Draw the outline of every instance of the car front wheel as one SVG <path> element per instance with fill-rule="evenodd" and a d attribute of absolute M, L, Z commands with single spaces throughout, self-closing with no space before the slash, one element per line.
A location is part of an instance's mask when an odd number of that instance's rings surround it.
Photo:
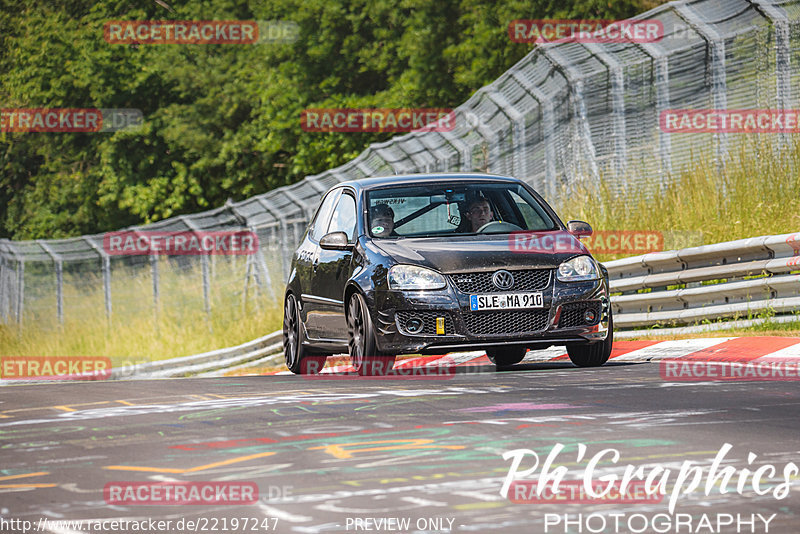
<path fill-rule="evenodd" d="M 348 306 L 347 313 L 348 341 L 351 364 L 361 376 L 376 376 L 388 374 L 392 370 L 395 360 L 395 355 L 379 351 L 375 337 L 374 330 L 364 297 L 356 291 L 351 297 Z"/>
<path fill-rule="evenodd" d="M 521 362 L 527 352 L 527 349 L 523 347 L 500 347 L 496 348 L 487 348 L 486 351 L 489 360 L 499 368 L 507 367 Z"/>
<path fill-rule="evenodd" d="M 567 352 L 572 363 L 579 367 L 597 367 L 602 365 L 607 362 L 612 351 L 613 337 L 613 319 L 609 317 L 608 335 L 605 341 L 592 344 L 574 345 L 567 345 Z"/>
<path fill-rule="evenodd" d="M 293 374 L 318 374 L 325 365 L 326 356 L 309 355 L 307 350 L 302 343 L 301 329 L 299 309 L 296 298 L 292 293 L 286 296 L 284 313 L 283 330 L 283 345 L 286 365 Z"/>

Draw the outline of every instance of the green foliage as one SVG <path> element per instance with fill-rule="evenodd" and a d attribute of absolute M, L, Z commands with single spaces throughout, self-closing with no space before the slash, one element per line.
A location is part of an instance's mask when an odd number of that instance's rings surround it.
<path fill-rule="evenodd" d="M 167 1 L 174 13 L 153 1 L 104 0 L 63 2 L 0 2 L 0 100 L 2 108 L 65 107 L 90 108 L 138 108 L 146 119 L 140 130 L 111 133 L 0 133 L 0 236 L 24 239 L 69 236 L 104 231 L 219 206 L 228 198 L 243 199 L 339 165 L 359 154 L 369 143 L 388 139 L 391 134 L 308 133 L 300 129 L 300 112 L 307 107 L 456 107 L 482 86 L 492 81 L 530 51 L 532 45 L 512 43 L 507 36 L 507 23 L 516 18 L 626 18 L 650 6 L 646 0 L 556 2 L 552 0 L 272 0 L 266 3 L 237 0 Z M 116 20 L 291 20 L 299 23 L 300 35 L 295 43 L 254 45 L 111 45 L 103 39 L 103 23 Z"/>

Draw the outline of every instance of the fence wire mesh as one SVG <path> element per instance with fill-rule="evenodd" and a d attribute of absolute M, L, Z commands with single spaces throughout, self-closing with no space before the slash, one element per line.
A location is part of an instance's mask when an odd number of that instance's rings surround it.
<path fill-rule="evenodd" d="M 177 217 L 129 230 L 179 232 L 249 230 L 258 234 L 260 248 L 253 256 L 110 256 L 103 250 L 103 234 L 56 240 L 16 241 L 0 240 L 0 323 L 39 326 L 56 325 L 69 318 L 119 321 L 163 314 L 179 318 L 185 310 L 246 309 L 248 301 L 271 306 L 280 300 L 292 253 L 324 192 L 337 183 L 356 178 L 418 172 L 486 171 L 515 176 L 528 182 L 556 207 L 572 186 L 587 180 L 601 183 L 621 193 L 631 184 L 664 184 L 700 156 L 723 164 L 731 147 L 731 135 L 723 133 L 673 134 L 659 128 L 660 112 L 670 109 L 798 109 L 796 87 L 800 87 L 800 0 L 702 0 L 670 2 L 635 18 L 660 20 L 665 32 L 657 42 L 600 44 L 568 42 L 537 45 L 526 57 L 455 110 L 455 128 L 451 131 L 414 132 L 372 145 L 352 161 L 301 182 L 207 212 Z M 751 134 L 757 147 L 760 135 L 785 143 L 791 134 Z"/>

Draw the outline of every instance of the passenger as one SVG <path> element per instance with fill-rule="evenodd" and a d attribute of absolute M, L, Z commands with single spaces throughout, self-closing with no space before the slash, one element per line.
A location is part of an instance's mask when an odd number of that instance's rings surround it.
<path fill-rule="evenodd" d="M 378 237 L 383 237 L 398 236 L 394 231 L 394 213 L 391 207 L 386 204 L 377 204 L 370 209 L 370 228 L 373 236 Z"/>

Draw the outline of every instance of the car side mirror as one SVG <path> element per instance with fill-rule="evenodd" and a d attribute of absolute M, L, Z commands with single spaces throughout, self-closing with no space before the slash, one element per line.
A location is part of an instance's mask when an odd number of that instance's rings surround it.
<path fill-rule="evenodd" d="M 591 226 L 587 223 L 583 221 L 576 220 L 568 221 L 568 231 L 576 237 L 579 238 L 588 237 L 593 234 L 593 230 Z"/>
<path fill-rule="evenodd" d="M 336 231 L 327 234 L 320 239 L 320 248 L 327 250 L 349 250 L 353 245 L 348 242 L 348 238 L 346 232 Z"/>

